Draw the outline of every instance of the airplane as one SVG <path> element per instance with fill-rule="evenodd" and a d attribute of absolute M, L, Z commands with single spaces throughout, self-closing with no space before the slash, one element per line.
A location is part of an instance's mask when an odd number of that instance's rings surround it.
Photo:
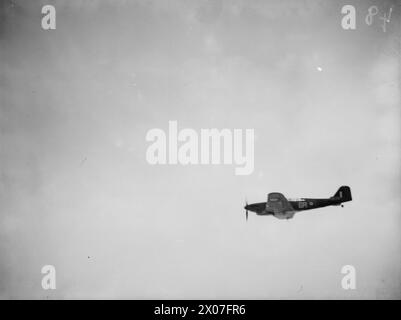
<path fill-rule="evenodd" d="M 267 202 L 248 204 L 247 202 L 244 208 L 246 211 L 246 220 L 248 220 L 248 211 L 254 212 L 258 215 L 272 215 L 279 219 L 291 219 L 297 212 L 329 206 L 339 206 L 343 207 L 343 202 L 353 201 L 352 199 L 350 187 L 346 186 L 341 186 L 336 193 L 332 197 L 320 199 L 312 198 L 297 198 L 287 199 L 282 193 L 276 192 L 269 193 L 267 197 Z"/>

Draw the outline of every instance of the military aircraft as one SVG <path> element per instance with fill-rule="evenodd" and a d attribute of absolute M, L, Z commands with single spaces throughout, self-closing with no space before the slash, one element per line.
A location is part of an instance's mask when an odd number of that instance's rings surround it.
<path fill-rule="evenodd" d="M 267 202 L 248 204 L 247 202 L 244 208 L 246 211 L 246 220 L 248 220 L 248 211 L 254 212 L 258 215 L 272 215 L 279 219 L 289 219 L 293 218 L 294 214 L 301 211 L 319 208 L 329 206 L 339 206 L 343 207 L 343 202 L 353 201 L 352 199 L 350 187 L 346 186 L 341 186 L 336 193 L 332 197 L 320 199 L 312 198 L 292 198 L 287 199 L 282 193 L 276 192 L 269 193 L 267 197 Z"/>

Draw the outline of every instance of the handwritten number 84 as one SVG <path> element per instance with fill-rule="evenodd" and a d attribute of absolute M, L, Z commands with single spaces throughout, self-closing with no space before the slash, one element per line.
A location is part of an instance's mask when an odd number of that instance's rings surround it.
<path fill-rule="evenodd" d="M 374 18 L 379 12 L 379 10 L 377 6 L 372 6 L 368 8 L 368 13 L 365 18 L 365 21 L 368 26 L 372 25 Z M 386 32 L 386 23 L 389 23 L 391 18 L 392 8 L 392 6 L 389 10 L 388 15 L 388 17 L 386 12 L 383 16 L 379 17 L 379 19 L 383 20 L 383 22 L 382 26 L 383 32 Z"/>

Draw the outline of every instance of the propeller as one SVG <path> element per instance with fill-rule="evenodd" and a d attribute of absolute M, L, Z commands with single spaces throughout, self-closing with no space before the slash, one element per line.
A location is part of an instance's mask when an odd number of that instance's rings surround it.
<path fill-rule="evenodd" d="M 248 204 L 247 200 L 245 200 L 246 206 L 245 204 L 246 214 L 246 221 L 248 221 L 248 211 L 247 206 L 248 208 Z"/>

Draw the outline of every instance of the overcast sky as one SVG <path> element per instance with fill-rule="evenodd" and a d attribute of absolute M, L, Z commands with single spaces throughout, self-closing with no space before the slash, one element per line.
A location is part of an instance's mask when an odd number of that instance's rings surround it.
<path fill-rule="evenodd" d="M 400 6 L 394 1 L 255 1 L 245 0 L 223 1 L 107 1 L 5 1 L 0 4 L 0 298 L 209 298 L 346 298 L 401 298 L 400 77 Z M 248 176 L 234 176 L 234 166 L 151 166 L 146 161 L 146 132 L 154 127 L 168 131 L 168 120 L 177 120 L 179 128 L 250 128 L 255 130 L 255 172 Z M 288 221 L 251 214 L 247 224 L 243 207 L 246 197 L 250 203 L 265 201 L 268 192 L 278 191 L 289 197 L 331 197 L 341 185 L 350 185 L 354 199 L 343 207 L 331 207 L 300 213 Z M 357 30 L 347 31 L 341 28 L 341 6 L 352 3 L 357 9 Z M 377 4 L 381 14 L 394 7 L 385 33 L 377 15 L 371 27 L 364 22 L 368 7 Z M 41 27 L 41 9 L 44 4 L 53 4 L 57 11 L 56 30 L 44 31 Z M 41 286 L 41 267 L 48 264 L 56 266 L 57 289 L 44 291 Z M 349 264 L 356 267 L 357 290 L 343 291 L 341 267 Z"/>

